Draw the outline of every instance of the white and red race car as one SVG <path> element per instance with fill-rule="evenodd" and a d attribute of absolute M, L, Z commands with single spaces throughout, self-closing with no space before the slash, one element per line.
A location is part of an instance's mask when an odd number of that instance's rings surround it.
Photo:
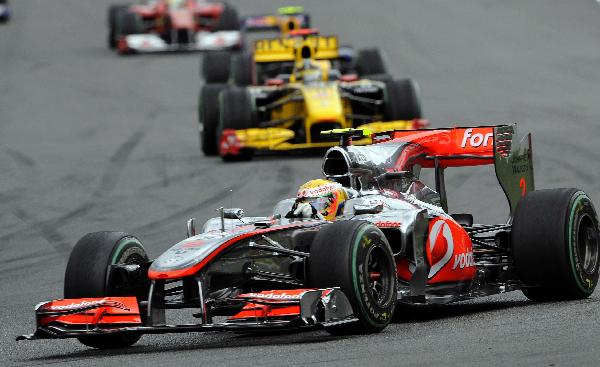
<path fill-rule="evenodd" d="M 111 5 L 108 12 L 109 33 L 108 38 L 109 48 L 117 50 L 120 54 L 160 52 L 226 50 L 239 48 L 242 43 L 242 36 L 240 30 L 240 22 L 236 9 L 225 3 L 212 3 L 201 0 L 143 0 L 139 3 L 132 5 Z"/>

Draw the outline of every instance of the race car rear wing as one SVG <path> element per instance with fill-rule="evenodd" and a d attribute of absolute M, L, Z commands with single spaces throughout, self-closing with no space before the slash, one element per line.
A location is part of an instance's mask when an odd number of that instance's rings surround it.
<path fill-rule="evenodd" d="M 278 9 L 278 14 L 268 14 L 248 16 L 242 19 L 242 28 L 246 31 L 254 32 L 267 31 L 279 31 L 286 34 L 295 29 L 308 28 L 310 24 L 310 15 L 304 11 L 303 7 L 289 6 Z"/>
<path fill-rule="evenodd" d="M 515 144 L 515 125 L 500 125 L 496 126 L 460 127 L 437 129 L 406 130 L 378 133 L 371 135 L 374 143 L 386 141 L 413 142 L 423 147 L 427 153 L 422 162 L 423 167 L 436 168 L 436 190 L 441 194 L 443 206 L 447 210 L 443 172 L 444 168 L 494 164 L 496 176 L 509 202 L 511 218 L 521 197 L 534 189 L 534 178 L 532 158 L 531 134 L 527 134 L 519 143 Z"/>
<path fill-rule="evenodd" d="M 257 40 L 254 45 L 254 59 L 256 63 L 277 62 L 291 62 L 296 60 L 296 49 L 304 45 L 308 45 L 314 52 L 313 58 L 318 60 L 335 59 L 339 57 L 338 48 L 338 38 L 335 36 L 328 36 L 312 35 L 305 37 L 295 37 Z"/>

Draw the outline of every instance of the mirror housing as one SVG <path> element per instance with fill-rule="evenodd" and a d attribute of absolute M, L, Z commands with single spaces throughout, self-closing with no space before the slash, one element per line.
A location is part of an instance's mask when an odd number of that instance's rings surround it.
<path fill-rule="evenodd" d="M 225 219 L 241 219 L 244 215 L 244 210 L 241 208 L 226 208 L 228 209 L 223 209 L 223 215 Z"/>
<path fill-rule="evenodd" d="M 383 209 L 383 202 L 371 202 L 373 203 L 360 204 L 356 204 L 353 206 L 354 212 L 355 215 L 368 214 L 375 214 L 380 213 Z"/>

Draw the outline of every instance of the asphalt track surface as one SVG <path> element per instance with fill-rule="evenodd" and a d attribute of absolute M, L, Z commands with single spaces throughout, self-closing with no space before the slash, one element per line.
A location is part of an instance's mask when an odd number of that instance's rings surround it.
<path fill-rule="evenodd" d="M 116 351 L 92 351 L 73 341 L 14 342 L 15 335 L 33 331 L 33 307 L 38 301 L 61 297 L 66 260 L 71 247 L 84 233 L 99 230 L 122 230 L 139 236 L 153 257 L 184 237 L 187 218 L 208 219 L 222 203 L 244 207 L 247 213 L 266 214 L 279 198 L 293 195 L 299 184 L 320 174 L 320 157 L 271 157 L 238 164 L 224 164 L 217 158 L 205 158 L 199 153 L 196 132 L 196 100 L 199 87 L 197 55 L 119 57 L 106 49 L 106 11 L 110 1 L 90 0 L 13 0 L 14 20 L 0 29 L 0 365 L 230 365 L 534 365 L 538 366 L 599 365 L 600 316 L 598 291 L 586 301 L 533 304 L 518 292 L 444 307 L 403 310 L 386 330 L 378 335 L 336 338 L 321 332 L 250 337 L 219 333 L 146 336 L 133 348 Z M 596 205 L 600 206 L 600 183 L 598 140 L 600 133 L 600 5 L 591 0 L 331 1 L 301 1 L 323 33 L 338 33 L 343 41 L 359 47 L 380 46 L 387 51 L 389 65 L 395 76 L 412 77 L 420 83 L 425 114 L 435 126 L 518 122 L 520 132 L 533 132 L 537 188 L 578 187 L 587 191 Z M 452 212 L 473 212 L 477 222 L 502 222 L 508 208 L 488 166 L 481 170 L 455 170 L 447 180 Z M 236 2 L 241 13 L 269 12 L 286 2 L 260 0 Z"/>

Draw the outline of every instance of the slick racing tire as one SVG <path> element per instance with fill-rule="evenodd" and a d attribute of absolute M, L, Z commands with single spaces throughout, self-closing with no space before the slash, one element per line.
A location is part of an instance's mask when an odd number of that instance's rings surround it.
<path fill-rule="evenodd" d="M 537 190 L 529 193 L 519 202 L 515 213 L 512 228 L 512 248 L 517 276 L 523 283 L 522 291 L 530 300 L 539 301 L 581 299 L 589 297 L 593 293 L 598 280 L 599 262 L 599 244 L 598 219 L 593 205 L 588 197 L 583 191 L 573 188 L 562 188 L 560 189 Z"/>
<path fill-rule="evenodd" d="M 233 81 L 235 85 L 240 86 L 247 86 L 255 84 L 254 71 L 254 62 L 253 55 L 247 52 L 244 52 L 233 55 L 231 62 L 231 72 Z"/>
<path fill-rule="evenodd" d="M 110 265 L 123 264 L 138 265 L 148 263 L 148 257 L 143 247 L 137 238 L 122 232 L 97 232 L 87 234 L 79 240 L 73 249 L 69 258 L 65 274 L 64 295 L 65 299 L 72 298 L 99 297 L 121 295 L 129 292 L 131 296 L 141 290 L 127 290 L 127 285 L 116 279 L 108 279 L 108 270 Z M 77 339 L 82 343 L 90 347 L 102 349 L 128 347 L 140 340 L 141 334 L 134 334 L 120 335 L 114 335 L 81 337 Z"/>
<path fill-rule="evenodd" d="M 126 12 L 129 6 L 130 5 L 110 5 L 108 12 L 108 25 L 109 29 L 108 40 L 108 45 L 110 49 L 116 48 L 117 38 L 117 18 L 119 13 Z"/>
<path fill-rule="evenodd" d="M 11 9 L 8 3 L 8 0 L 0 0 L 0 5 L 4 5 L 5 7 L 5 12 L 2 14 L 0 14 L 0 23 L 3 24 L 9 22 L 11 18 Z"/>
<path fill-rule="evenodd" d="M 232 56 L 232 52 L 228 51 L 211 51 L 206 53 L 203 57 L 201 65 L 201 75 L 204 79 L 206 83 L 227 83 L 230 77 L 231 62 Z"/>
<path fill-rule="evenodd" d="M 252 100 L 250 93 L 243 87 L 231 87 L 220 93 L 219 110 L 220 119 L 217 135 L 218 139 L 217 144 L 220 144 L 222 134 L 225 129 L 231 129 L 236 130 L 247 129 L 255 126 L 256 117 Z M 237 155 L 226 154 L 221 156 L 224 161 L 242 161 L 252 159 L 253 151 L 249 149 L 242 149 Z"/>
<path fill-rule="evenodd" d="M 385 121 L 405 120 L 419 119 L 422 118 L 422 110 L 418 91 L 419 91 L 418 85 L 412 79 L 406 79 L 402 80 L 392 80 L 385 82 L 386 86 L 386 103 L 384 109 L 384 117 Z"/>
<path fill-rule="evenodd" d="M 219 83 L 214 84 L 206 84 L 202 87 L 200 92 L 198 109 L 199 115 L 199 126 L 198 124 L 200 148 L 203 153 L 207 156 L 214 156 L 218 154 L 217 136 L 217 132 L 219 121 L 219 96 L 220 92 L 227 88 L 227 84 Z"/>
<path fill-rule="evenodd" d="M 223 10 L 218 20 L 214 30 L 217 31 L 221 31 L 240 30 L 241 26 L 239 16 L 236 9 L 232 6 L 228 4 L 224 4 Z"/>
<path fill-rule="evenodd" d="M 310 248 L 310 256 L 307 269 L 308 286 L 317 288 L 340 287 L 352 306 L 353 312 L 359 322 L 326 327 L 327 331 L 335 335 L 375 333 L 384 329 L 389 323 L 393 315 L 397 299 L 397 287 L 396 268 L 392 251 L 388 242 L 382 231 L 369 222 L 353 220 L 335 222 L 320 230 Z"/>
<path fill-rule="evenodd" d="M 355 65 L 355 69 L 358 75 L 362 77 L 366 75 L 377 74 L 388 74 L 387 67 L 384 58 L 380 49 L 376 48 L 367 48 L 359 51 L 357 56 Z"/>

